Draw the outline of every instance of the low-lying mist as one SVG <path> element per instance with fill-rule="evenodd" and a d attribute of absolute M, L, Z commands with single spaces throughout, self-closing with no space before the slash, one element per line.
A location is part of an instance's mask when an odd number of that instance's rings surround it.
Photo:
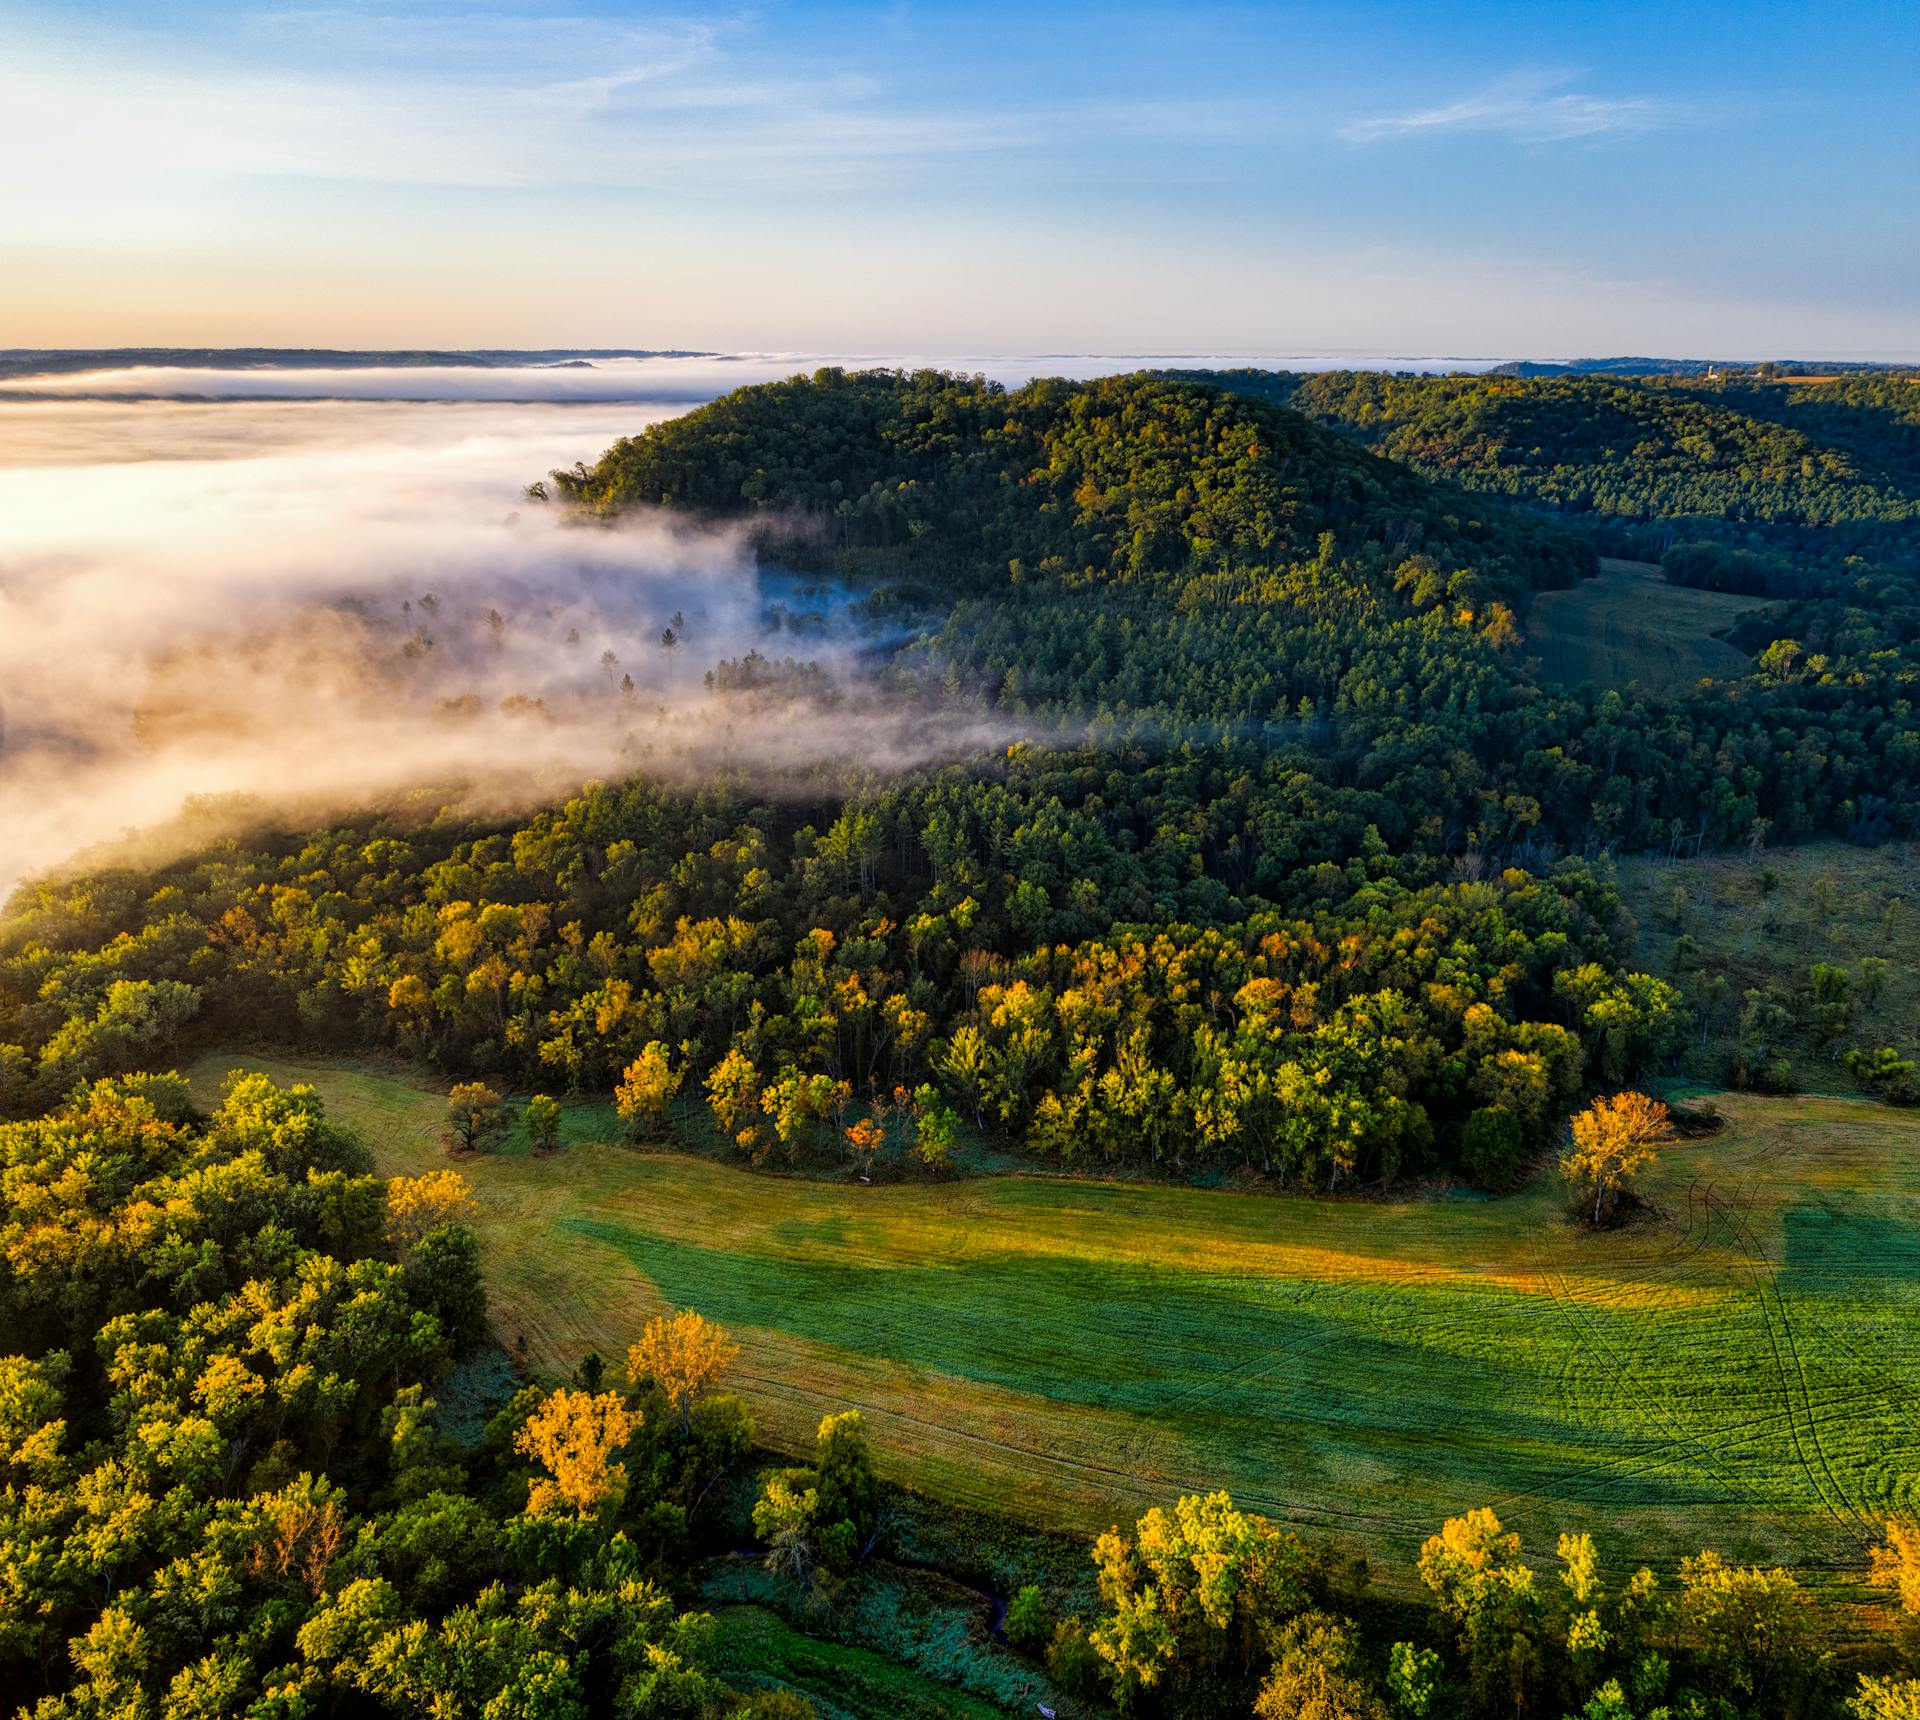
<path fill-rule="evenodd" d="M 431 800 L 506 810 L 552 798 L 588 779 L 649 771 L 684 777 L 729 767 L 777 774 L 832 760 L 885 770 L 1004 741 L 1007 732 L 884 694 L 871 668 L 876 646 L 842 595 L 761 570 L 743 536 L 658 514 L 602 528 L 522 497 L 524 484 L 671 413 L 673 405 L 39 401 L 0 404 L 0 892 L 87 849 L 172 820 L 190 798 L 222 797 L 235 820 L 345 810 L 425 791 Z"/>

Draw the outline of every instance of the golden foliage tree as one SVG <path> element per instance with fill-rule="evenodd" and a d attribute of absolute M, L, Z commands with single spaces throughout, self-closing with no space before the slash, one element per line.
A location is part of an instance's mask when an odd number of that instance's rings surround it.
<path fill-rule="evenodd" d="M 1460 1645 L 1477 1704 L 1488 1710 L 1509 1699 L 1517 1712 L 1525 1708 L 1538 1669 L 1541 1602 L 1532 1571 L 1521 1559 L 1519 1535 L 1506 1531 L 1491 1509 L 1477 1508 L 1444 1523 L 1440 1532 L 1422 1544 L 1417 1567 L 1420 1578 L 1435 1597 L 1440 1609 L 1460 1630 Z"/>
<path fill-rule="evenodd" d="M 1920 1720 L 1920 1680 L 1862 1676 L 1856 1695 L 1847 1702 L 1847 1710 L 1858 1720 Z"/>
<path fill-rule="evenodd" d="M 436 1170 L 417 1177 L 395 1177 L 386 1182 L 385 1234 L 390 1245 L 403 1255 L 425 1235 L 444 1224 L 465 1220 L 477 1210 L 467 1180 L 454 1170 Z"/>
<path fill-rule="evenodd" d="M 1667 1105 L 1642 1093 L 1630 1091 L 1600 1098 L 1572 1119 L 1572 1143 L 1560 1162 L 1561 1174 L 1579 1196 L 1584 1210 L 1591 1200 L 1590 1222 L 1597 1227 L 1630 1187 L 1632 1176 L 1654 1158 L 1657 1145 L 1672 1135 Z"/>
<path fill-rule="evenodd" d="M 1717 1689 L 1723 1690 L 1741 1712 L 1794 1711 L 1787 1698 L 1808 1679 L 1819 1657 L 1814 1606 L 1794 1577 L 1782 1568 L 1735 1567 L 1710 1550 L 1681 1561 L 1679 1624 Z"/>
<path fill-rule="evenodd" d="M 456 1144 L 462 1151 L 476 1151 L 496 1126 L 501 1096 L 482 1081 L 454 1085 L 448 1096 L 448 1120 Z"/>
<path fill-rule="evenodd" d="M 327 1575 L 346 1540 L 347 1519 L 332 1485 L 326 1479 L 304 1476 L 275 1496 L 254 1501 L 260 1521 L 257 1536 L 246 1553 L 245 1570 L 256 1579 L 295 1579 L 316 1601 L 325 1591 Z"/>
<path fill-rule="evenodd" d="M 759 1112 L 760 1092 L 759 1078 L 752 1059 L 734 1046 L 708 1074 L 705 1083 L 709 1107 L 720 1133 L 745 1145 L 744 1132 L 749 1130 L 751 1118 Z"/>
<path fill-rule="evenodd" d="M 1894 1518 L 1886 1522 L 1886 1544 L 1871 1550 L 1871 1577 L 1875 1585 L 1893 1590 L 1904 1613 L 1920 1618 L 1920 1526 L 1907 1519 Z"/>
<path fill-rule="evenodd" d="M 655 1136 L 665 1133 L 671 1102 L 679 1090 L 684 1072 L 672 1068 L 667 1047 L 658 1041 L 650 1041 L 626 1069 L 615 1093 L 616 1110 L 636 1139 Z"/>
<path fill-rule="evenodd" d="M 529 1493 L 528 1512 L 537 1514 L 569 1508 L 580 1518 L 619 1504 L 627 1484 L 627 1468 L 616 1459 L 643 1423 L 642 1412 L 627 1407 L 618 1394 L 561 1389 L 548 1396 L 515 1438 L 515 1448 L 546 1468 L 548 1476 L 535 1479 Z"/>
<path fill-rule="evenodd" d="M 1387 1720 L 1388 1709 L 1365 1679 L 1361 1650 L 1349 1625 L 1322 1612 L 1308 1612 L 1273 1633 L 1274 1665 L 1254 1704 L 1254 1720 Z"/>
<path fill-rule="evenodd" d="M 628 1359 L 629 1380 L 636 1386 L 649 1377 L 658 1385 L 689 1431 L 694 1400 L 714 1389 L 741 1351 L 722 1328 L 690 1308 L 650 1320 L 639 1341 L 630 1348 Z"/>

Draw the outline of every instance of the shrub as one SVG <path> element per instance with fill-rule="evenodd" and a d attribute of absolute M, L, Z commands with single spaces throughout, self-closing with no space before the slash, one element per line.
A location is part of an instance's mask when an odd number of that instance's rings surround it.
<path fill-rule="evenodd" d="M 1038 1585 L 1029 1584 L 1022 1587 L 1014 1596 L 1007 1610 L 1004 1627 L 1008 1642 L 1016 1649 L 1026 1653 L 1039 1653 L 1047 1644 L 1052 1632 L 1051 1614 Z"/>
<path fill-rule="evenodd" d="M 1911 1060 L 1902 1058 L 1892 1047 L 1883 1047 L 1871 1052 L 1856 1049 L 1847 1054 L 1845 1061 L 1850 1074 L 1863 1086 L 1881 1092 L 1889 1102 L 1898 1105 L 1920 1104 L 1920 1080 L 1916 1080 L 1916 1064 Z"/>
<path fill-rule="evenodd" d="M 809 1701 L 795 1691 L 784 1688 L 770 1688 L 753 1694 L 739 1714 L 739 1720 L 816 1720 L 817 1711 Z"/>
<path fill-rule="evenodd" d="M 525 1108 L 524 1121 L 529 1144 L 534 1152 L 542 1154 L 550 1153 L 558 1146 L 561 1126 L 561 1109 L 558 1101 L 548 1095 L 536 1094 L 529 1099 Z"/>

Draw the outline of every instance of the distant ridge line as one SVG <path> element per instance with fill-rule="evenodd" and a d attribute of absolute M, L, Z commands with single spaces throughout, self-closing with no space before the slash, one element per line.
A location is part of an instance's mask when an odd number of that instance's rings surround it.
<path fill-rule="evenodd" d="M 228 369 L 433 368 L 500 368 L 608 359 L 719 358 L 727 355 L 701 349 L 493 348 L 457 349 L 356 349 L 237 347 L 15 348 L 0 348 L 0 378 L 71 374 L 106 368 L 187 367 Z"/>

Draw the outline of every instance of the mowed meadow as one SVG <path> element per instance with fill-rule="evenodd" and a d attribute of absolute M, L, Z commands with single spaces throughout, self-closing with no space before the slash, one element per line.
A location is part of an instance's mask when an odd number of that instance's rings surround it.
<path fill-rule="evenodd" d="M 1538 657 L 1544 679 L 1564 685 L 1622 689 L 1635 682 L 1650 693 L 1669 696 L 1689 692 L 1703 676 L 1737 677 L 1749 668 L 1748 656 L 1721 636 L 1744 614 L 1762 605 L 1760 599 L 1670 584 L 1656 564 L 1602 557 L 1600 575 L 1564 590 L 1544 591 L 1534 597 L 1527 618 L 1528 652 Z"/>
<path fill-rule="evenodd" d="M 691 1304 L 732 1329 L 745 1349 L 735 1373 L 770 1443 L 800 1450 L 823 1412 L 860 1407 L 887 1475 L 932 1495 L 1075 1531 L 1097 1530 L 1184 1491 L 1225 1486 L 1242 1505 L 1364 1548 L 1399 1582 L 1418 1541 L 1448 1515 L 1486 1503 L 1540 1547 L 1560 1528 L 1589 1528 L 1618 1554 L 1665 1564 L 1702 1545 L 1851 1585 L 1886 1512 L 1920 1505 L 1920 1116 L 1854 1100 L 1724 1095 L 1725 1130 L 1668 1147 L 1648 1189 L 1659 1212 L 1624 1231 L 1592 1236 L 1564 1222 L 1551 1177 L 1509 1200 L 1326 1201 L 1029 1175 L 875 1186 L 754 1174 L 708 1158 L 618 1145 L 603 1107 L 572 1107 L 563 1151 L 538 1159 L 517 1142 L 461 1164 L 476 1193 L 497 1330 L 537 1367 L 569 1370 L 590 1348 L 617 1359 L 653 1313 Z M 441 1095 L 379 1069 L 236 1054 L 203 1058 L 191 1075 L 205 1097 L 234 1066 L 313 1084 L 394 1175 L 444 1166 Z"/>

